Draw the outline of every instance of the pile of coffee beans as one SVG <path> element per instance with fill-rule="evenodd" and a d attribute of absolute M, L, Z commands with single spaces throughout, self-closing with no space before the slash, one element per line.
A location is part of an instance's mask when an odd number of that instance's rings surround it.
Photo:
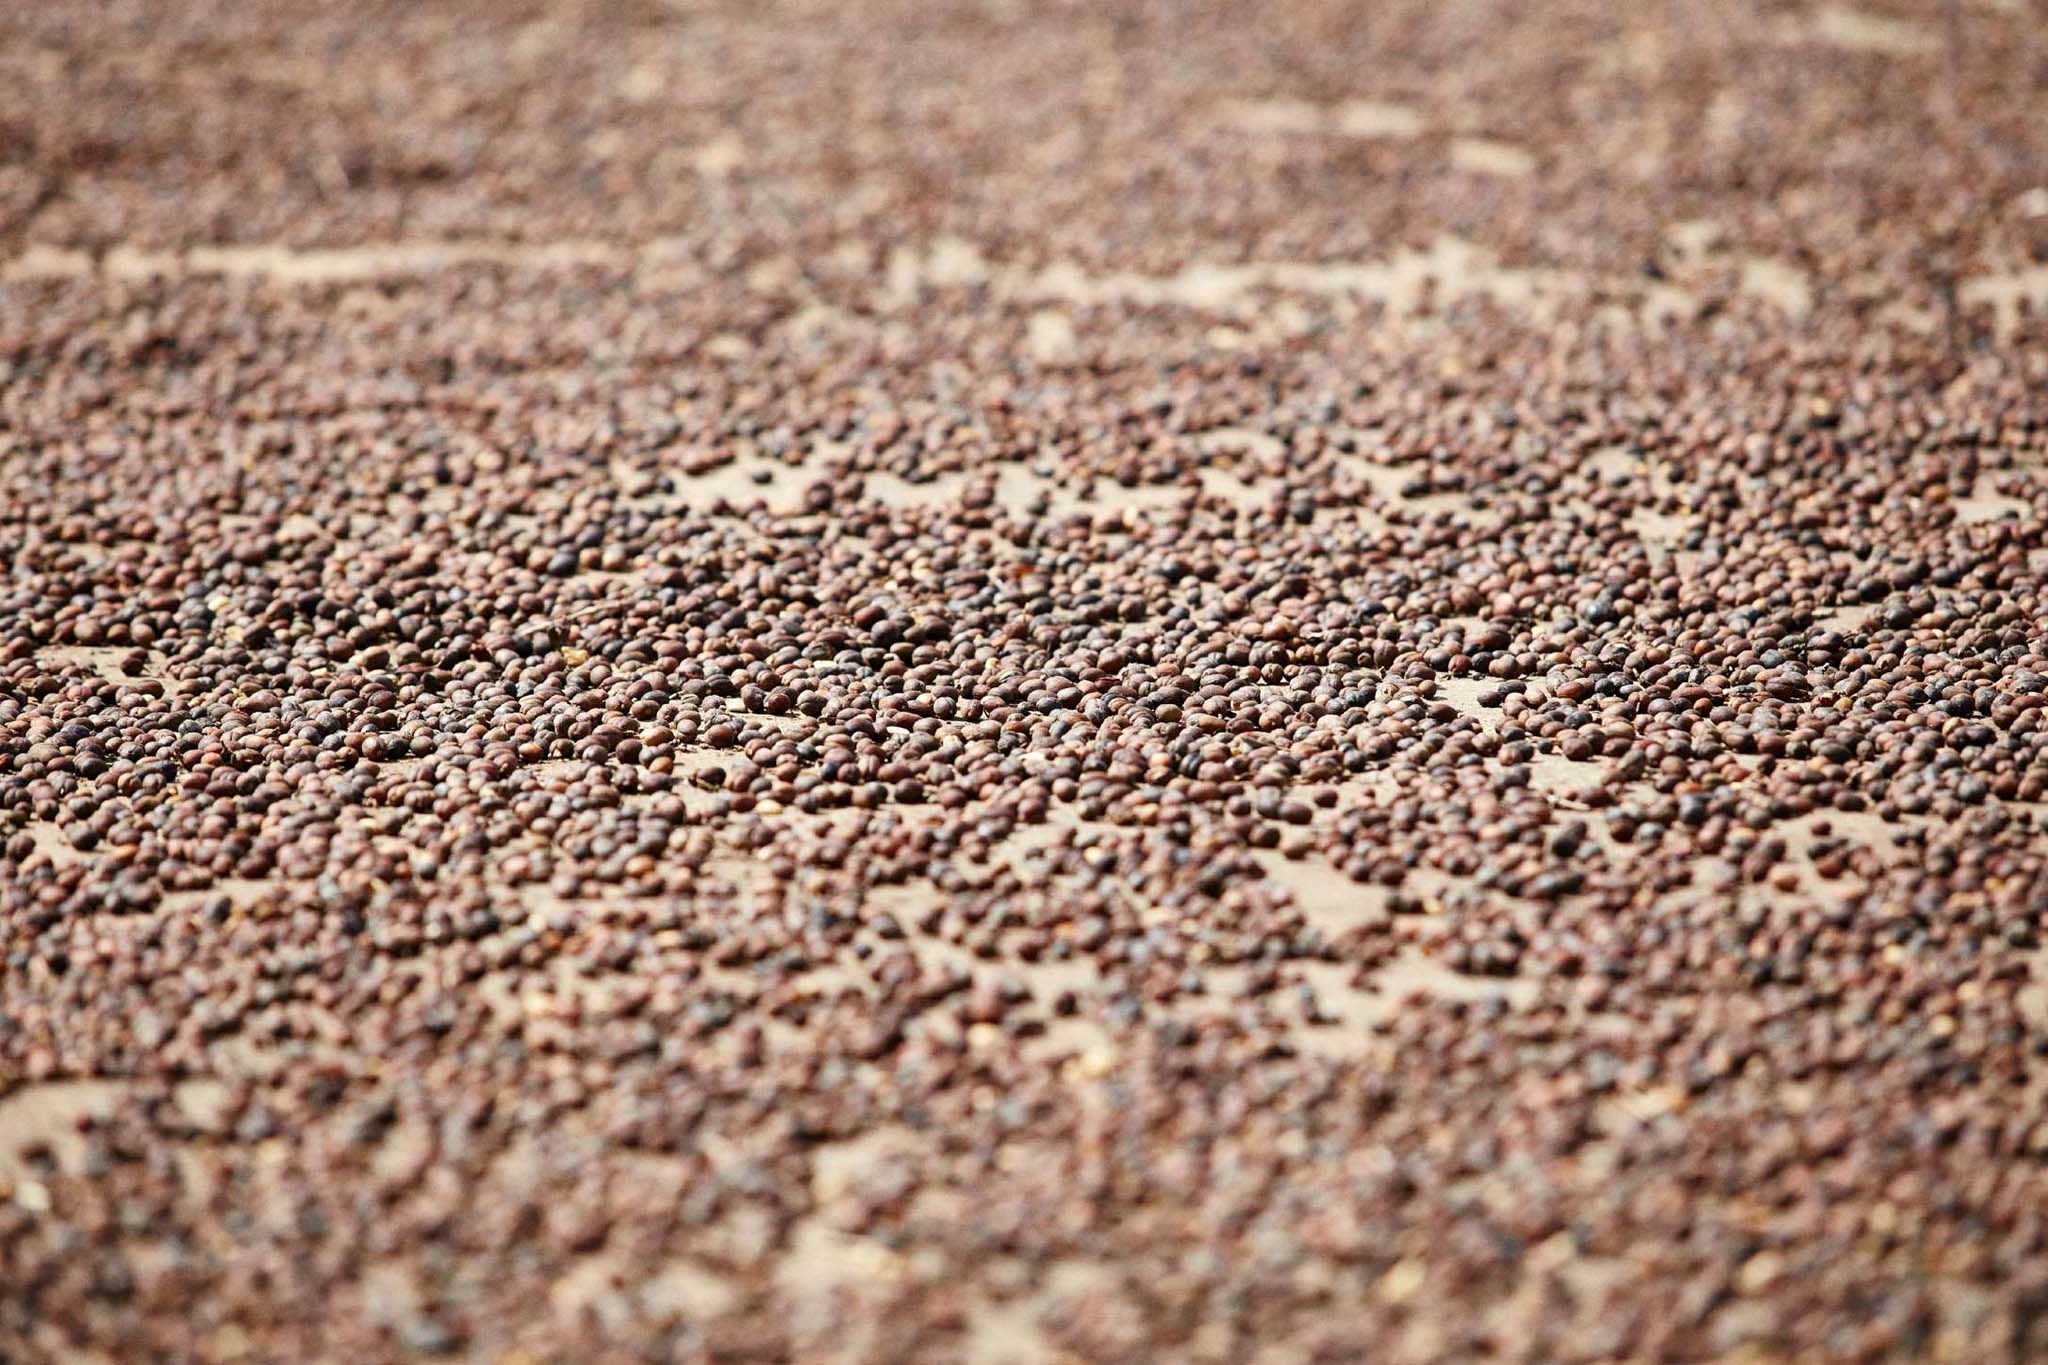
<path fill-rule="evenodd" d="M 1683 4 L 998 3 L 93 3 L 0 15 L 0 880 L 0 1360 L 1211 1360 L 2023 1359 L 2048 1351 L 2048 106 L 2048 31 L 2037 3 Z"/>

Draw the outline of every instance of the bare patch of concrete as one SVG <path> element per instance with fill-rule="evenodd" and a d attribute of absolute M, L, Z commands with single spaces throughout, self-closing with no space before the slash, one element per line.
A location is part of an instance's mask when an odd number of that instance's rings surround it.
<path fill-rule="evenodd" d="M 1471 173 L 1504 178 L 1521 178 L 1533 174 L 1538 165 L 1536 157 L 1522 146 L 1503 140 L 1479 137 L 1460 137 L 1452 140 L 1448 151 L 1453 168 Z"/>
<path fill-rule="evenodd" d="M 1427 124 L 1422 114 L 1411 107 L 1390 101 L 1359 99 L 1322 103 L 1282 98 L 1227 101 L 1219 111 L 1219 122 L 1233 130 L 1256 135 L 1323 136 L 1364 139 L 1411 139 L 1421 135 Z"/>

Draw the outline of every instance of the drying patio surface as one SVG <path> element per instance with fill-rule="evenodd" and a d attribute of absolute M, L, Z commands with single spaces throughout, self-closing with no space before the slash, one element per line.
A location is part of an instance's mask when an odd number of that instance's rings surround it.
<path fill-rule="evenodd" d="M 2048 1344 L 2048 10 L 2027 0 L 1911 4 L 1023 0 L 69 3 L 0 12 L 0 1361 L 580 1361 L 1343 1362 L 2039 1358 Z"/>

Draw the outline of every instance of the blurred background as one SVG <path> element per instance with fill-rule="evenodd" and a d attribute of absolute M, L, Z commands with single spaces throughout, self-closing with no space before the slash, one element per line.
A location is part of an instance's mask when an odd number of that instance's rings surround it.
<path fill-rule="evenodd" d="M 891 244 L 955 236 L 990 256 L 1152 271 L 1200 258 L 1353 259 L 1454 236 L 1502 258 L 1627 279 L 1760 260 L 1804 278 L 1808 300 L 1932 311 L 1963 278 L 2010 275 L 2048 252 L 2048 137 L 2042 133 L 2043 17 L 2033 0 L 1602 4 L 1411 0 L 1382 3 L 955 0 L 834 4 L 643 0 L 537 3 L 144 3 L 83 0 L 0 11 L 0 242 L 101 250 L 221 244 L 342 244 L 470 238 L 648 243 L 717 270 L 781 259 L 827 293 L 877 268 Z"/>

